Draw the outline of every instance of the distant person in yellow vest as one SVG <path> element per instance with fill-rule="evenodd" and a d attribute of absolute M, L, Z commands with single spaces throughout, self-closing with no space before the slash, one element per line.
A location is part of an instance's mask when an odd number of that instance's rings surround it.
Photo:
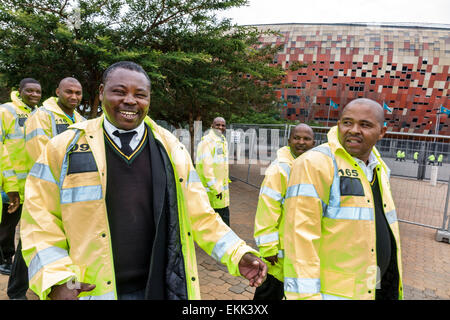
<path fill-rule="evenodd" d="M 7 189 L 3 190 L 8 193 L 10 202 L 8 204 L 8 198 L 3 199 L 2 217 L 0 225 L 0 252 L 1 256 L 0 269 L 0 273 L 7 275 L 11 275 L 12 259 L 15 253 L 15 243 L 14 243 L 16 227 L 20 219 L 24 194 L 24 186 L 28 171 L 26 164 L 26 156 L 24 148 L 24 123 L 40 101 L 42 92 L 40 83 L 36 80 L 32 78 L 23 78 L 20 83 L 18 91 L 11 91 L 11 101 L 0 106 L 0 135 L 2 142 L 2 166 L 6 163 L 10 163 L 12 167 L 8 170 L 2 172 L 3 178 L 8 179 L 14 175 L 18 183 L 18 193 L 12 193 Z M 15 210 L 11 211 L 12 206 Z"/>
<path fill-rule="evenodd" d="M 435 162 L 435 156 L 436 155 L 432 154 L 428 156 L 428 165 L 432 164 L 430 165 L 434 166 Z"/>
<path fill-rule="evenodd" d="M 196 170 L 201 180 L 207 191 L 211 206 L 218 213 L 225 223 L 229 226 L 230 222 L 229 203 L 230 205 L 229 186 L 229 174 L 228 151 L 228 147 L 226 139 L 224 135 L 226 131 L 226 120 L 220 116 L 214 119 L 208 134 L 203 137 L 197 148 L 196 166 Z"/>
<path fill-rule="evenodd" d="M 284 266 L 284 289 L 286 299 L 392 300 L 402 299 L 403 291 L 399 225 L 389 182 L 390 171 L 375 146 L 385 133 L 383 107 L 371 99 L 359 98 L 352 101 L 344 107 L 337 126 L 331 128 L 327 136 L 328 142 L 314 148 L 293 161 L 285 199 L 284 247 L 285 251 Z"/>
<path fill-rule="evenodd" d="M 437 162 L 438 166 L 442 166 L 443 158 L 443 154 L 440 154 L 438 157 Z"/>
<path fill-rule="evenodd" d="M 314 147 L 315 143 L 313 131 L 311 127 L 305 124 L 299 124 L 291 131 L 288 142 L 288 146 L 283 147 L 277 151 L 277 157 L 266 170 L 264 179 L 261 186 L 255 220 L 254 233 L 255 241 L 259 248 L 261 256 L 267 261 L 268 269 L 268 273 L 266 281 L 259 287 L 255 291 L 254 300 L 282 300 L 284 296 L 283 279 L 283 262 L 284 250 L 283 238 L 284 208 L 283 204 L 286 193 L 292 162 L 298 157 Z"/>
<path fill-rule="evenodd" d="M 402 156 L 402 152 L 403 151 L 399 150 L 397 152 L 395 161 L 401 161 Z"/>
<path fill-rule="evenodd" d="M 413 163 L 419 162 L 418 161 L 418 157 L 419 153 L 417 152 L 418 151 L 414 152 L 413 157 L 413 161 L 414 159 Z"/>

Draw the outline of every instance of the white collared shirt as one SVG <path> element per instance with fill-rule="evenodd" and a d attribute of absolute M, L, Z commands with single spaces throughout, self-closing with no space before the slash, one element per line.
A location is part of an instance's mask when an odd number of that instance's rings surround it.
<path fill-rule="evenodd" d="M 369 182 L 372 181 L 373 177 L 373 172 L 374 168 L 379 164 L 378 160 L 372 151 L 369 156 L 368 162 L 370 162 L 367 165 L 361 160 L 355 157 L 352 158 L 358 163 L 358 164 L 366 176 Z"/>
<path fill-rule="evenodd" d="M 133 137 L 130 142 L 130 147 L 133 151 L 136 149 L 140 142 L 145 132 L 145 125 L 144 120 L 137 128 L 130 130 L 124 130 L 116 128 L 107 118 L 105 115 L 104 120 L 104 128 L 108 135 L 115 144 L 120 148 L 122 147 L 120 139 L 112 133 L 118 129 L 119 133 L 123 133 L 132 131 L 136 131 L 136 133 Z"/>

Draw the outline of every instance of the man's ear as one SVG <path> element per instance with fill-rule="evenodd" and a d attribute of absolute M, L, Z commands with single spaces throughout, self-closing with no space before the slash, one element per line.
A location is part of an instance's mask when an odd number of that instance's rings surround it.
<path fill-rule="evenodd" d="M 381 128 L 381 132 L 379 138 L 379 140 L 382 139 L 385 134 L 387 130 L 387 127 L 386 126 L 382 126 Z"/>
<path fill-rule="evenodd" d="M 57 94 L 55 95 L 59 97 L 59 91 L 60 93 L 59 88 L 56 88 L 55 93 Z"/>
<path fill-rule="evenodd" d="M 99 99 L 101 103 L 103 99 L 104 85 L 102 84 L 100 84 L 99 89 Z"/>

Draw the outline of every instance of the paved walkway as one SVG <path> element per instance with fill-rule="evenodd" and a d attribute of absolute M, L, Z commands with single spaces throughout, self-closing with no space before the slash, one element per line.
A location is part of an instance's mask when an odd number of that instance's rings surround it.
<path fill-rule="evenodd" d="M 450 261 L 450 244 L 434 241 L 435 230 L 408 224 L 400 223 L 402 250 L 404 291 L 406 300 L 419 299 L 450 299 L 450 273 L 449 269 Z M 253 298 L 254 288 L 248 287 L 248 281 L 240 277 L 234 277 L 228 274 L 225 267 L 219 264 L 202 250 L 197 247 L 197 257 L 202 299 L 213 300 L 235 300 L 248 300 Z M 231 215 L 230 222 L 233 230 L 251 246 L 256 248 L 252 235 L 253 231 L 253 224 L 258 195 L 258 189 L 238 181 L 234 181 L 231 185 L 231 205 L 230 209 Z M 8 299 L 6 293 L 7 277 L 0 274 L 0 300 Z M 29 299 L 37 299 L 31 291 L 27 294 Z"/>

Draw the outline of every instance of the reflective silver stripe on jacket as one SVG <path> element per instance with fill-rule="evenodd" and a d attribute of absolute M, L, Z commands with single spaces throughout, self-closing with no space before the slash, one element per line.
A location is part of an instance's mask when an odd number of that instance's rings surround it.
<path fill-rule="evenodd" d="M 31 169 L 29 173 L 29 175 L 33 176 L 39 179 L 47 181 L 56 184 L 56 182 L 53 176 L 49 166 L 41 163 L 36 162 Z"/>
<path fill-rule="evenodd" d="M 13 170 L 4 170 L 6 171 L 2 171 L 2 174 L 4 178 L 8 178 L 16 175 L 15 171 Z"/>
<path fill-rule="evenodd" d="M 283 196 L 278 192 L 266 186 L 263 186 L 260 190 L 259 196 L 260 195 L 264 194 L 276 201 L 282 202 L 281 201 L 283 200 Z"/>
<path fill-rule="evenodd" d="M 4 138 L 5 139 L 23 139 L 24 135 L 18 121 L 17 120 L 18 116 L 16 111 L 15 111 L 14 107 L 8 104 L 2 104 L 4 105 L 0 105 L 0 107 L 1 107 L 5 108 L 8 112 L 12 114 L 14 119 L 14 132 L 6 134 Z"/>
<path fill-rule="evenodd" d="M 60 197 L 61 204 L 66 204 L 70 203 L 86 201 L 99 200 L 102 198 L 102 185 L 95 185 L 93 186 L 83 186 L 65 189 L 61 189 L 60 192 L 61 193 Z"/>
<path fill-rule="evenodd" d="M 42 110 L 46 112 L 46 113 L 50 115 L 51 121 L 52 133 L 52 137 L 54 137 L 58 134 L 56 126 L 56 122 L 54 113 L 48 110 L 43 106 L 42 105 Z"/>
<path fill-rule="evenodd" d="M 373 208 L 355 207 L 342 207 L 336 208 L 328 206 L 324 216 L 331 219 L 338 219 L 361 220 L 374 220 L 374 212 Z"/>
<path fill-rule="evenodd" d="M 30 281 L 33 278 L 35 274 L 45 266 L 68 256 L 68 251 L 59 247 L 53 246 L 42 250 L 38 251 L 31 261 L 28 268 L 28 277 Z"/>
<path fill-rule="evenodd" d="M 27 134 L 26 133 L 25 140 L 27 142 L 37 136 L 38 136 L 42 135 L 47 136 L 45 132 L 42 128 L 37 128 L 31 132 Z"/>
<path fill-rule="evenodd" d="M 270 243 L 270 242 L 279 241 L 279 231 L 264 235 L 262 235 L 260 236 L 255 238 L 256 245 L 259 246 L 263 244 Z"/>
<path fill-rule="evenodd" d="M 313 197 L 319 199 L 320 199 L 314 185 L 312 184 L 298 184 L 290 186 L 287 189 L 285 198 L 287 199 L 288 198 L 300 196 Z"/>
<path fill-rule="evenodd" d="M 186 187 L 188 187 L 188 184 L 192 183 L 201 182 L 201 180 L 196 171 L 195 170 L 191 170 L 189 173 L 189 175 L 186 183 Z"/>
<path fill-rule="evenodd" d="M 288 278 L 284 277 L 284 291 L 288 292 L 292 292 L 302 294 L 313 294 L 320 293 L 321 286 L 320 279 L 316 278 Z"/>
<path fill-rule="evenodd" d="M 390 211 L 385 214 L 387 221 L 390 224 L 395 223 L 397 220 L 396 210 L 395 209 Z"/>
<path fill-rule="evenodd" d="M 223 236 L 215 245 L 212 251 L 211 255 L 216 261 L 220 262 L 222 257 L 226 253 L 228 249 L 235 245 L 241 239 L 231 230 Z"/>

